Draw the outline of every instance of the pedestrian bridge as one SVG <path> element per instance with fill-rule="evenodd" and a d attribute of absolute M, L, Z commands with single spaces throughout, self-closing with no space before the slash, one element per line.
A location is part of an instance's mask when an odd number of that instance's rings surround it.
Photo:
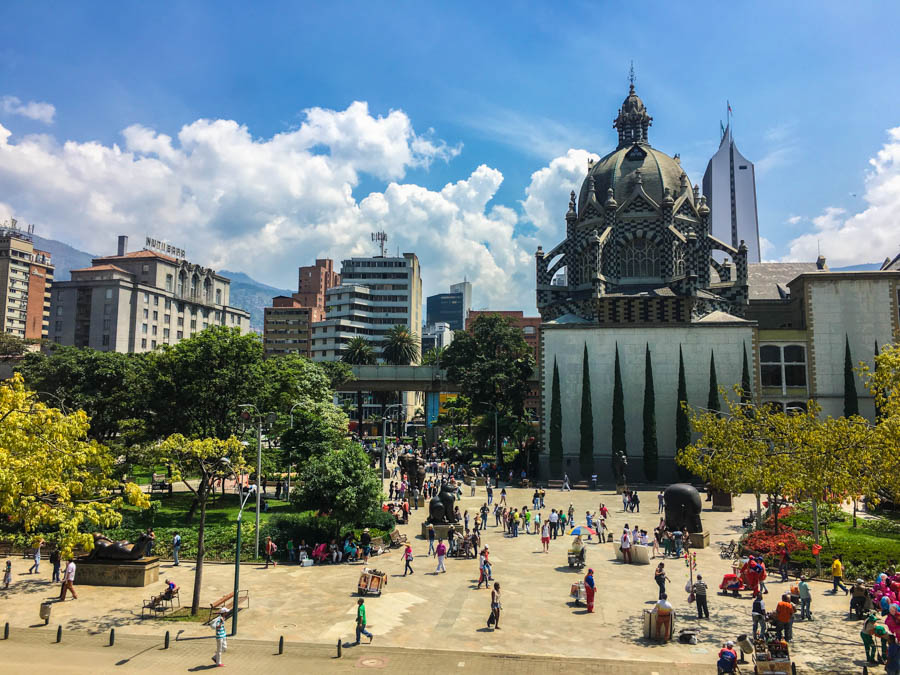
<path fill-rule="evenodd" d="M 397 366 L 384 364 L 376 365 L 353 365 L 352 370 L 355 380 L 342 386 L 341 391 L 410 391 L 433 392 L 459 392 L 458 384 L 449 380 L 445 369 L 441 369 L 434 365 Z M 535 370 L 529 379 L 537 388 L 538 376 Z"/>

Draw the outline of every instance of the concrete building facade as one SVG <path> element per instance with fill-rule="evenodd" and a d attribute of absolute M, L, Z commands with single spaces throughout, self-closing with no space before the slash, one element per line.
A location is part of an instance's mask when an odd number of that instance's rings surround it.
<path fill-rule="evenodd" d="M 71 270 L 71 280 L 55 283 L 51 301 L 51 339 L 59 344 L 130 353 L 150 351 L 162 344 L 175 344 L 215 324 L 236 328 L 242 333 L 249 329 L 249 313 L 229 305 L 230 280 L 210 269 L 156 250 L 147 249 L 131 252 L 127 250 L 127 237 L 120 235 L 117 254 L 93 259 L 91 267 Z"/>
<path fill-rule="evenodd" d="M 54 272 L 50 254 L 34 248 L 31 225 L 25 230 L 19 229 L 16 219 L 0 224 L 0 330 L 24 339 L 40 340 L 49 336 L 50 289 L 53 282 Z"/>

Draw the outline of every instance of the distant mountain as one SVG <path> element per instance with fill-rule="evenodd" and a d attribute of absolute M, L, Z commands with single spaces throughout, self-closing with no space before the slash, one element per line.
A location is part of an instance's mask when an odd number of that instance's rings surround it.
<path fill-rule="evenodd" d="M 263 308 L 270 305 L 273 297 L 279 295 L 291 295 L 292 291 L 273 287 L 256 281 L 244 273 L 221 270 L 217 270 L 221 275 L 231 279 L 230 302 L 232 306 L 247 310 L 250 314 L 250 324 L 252 329 L 261 333 L 263 329 Z M 70 270 L 91 267 L 92 259 L 98 256 L 78 250 L 63 242 L 34 235 L 34 244 L 36 248 L 49 252 L 55 267 L 54 278 L 58 281 L 70 281 Z"/>
<path fill-rule="evenodd" d="M 829 267 L 829 271 L 878 271 L 881 267 L 882 263 L 878 262 L 879 263 L 866 263 L 840 267 Z"/>

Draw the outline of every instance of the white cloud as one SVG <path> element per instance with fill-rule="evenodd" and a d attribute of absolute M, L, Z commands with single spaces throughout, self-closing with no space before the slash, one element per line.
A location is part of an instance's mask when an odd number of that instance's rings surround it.
<path fill-rule="evenodd" d="M 900 229 L 897 215 L 900 211 L 900 126 L 888 130 L 888 141 L 870 162 L 872 169 L 866 176 L 865 193 L 862 197 L 868 205 L 863 211 L 848 215 L 845 209 L 832 206 L 827 207 L 820 215 L 812 219 L 813 230 L 792 240 L 785 260 L 815 260 L 820 246 L 831 267 L 876 261 L 895 255 L 900 247 Z"/>
<path fill-rule="evenodd" d="M 805 219 L 801 216 L 797 215 L 792 215 L 786 219 L 786 224 L 792 225 L 796 225 L 802 222 Z"/>
<path fill-rule="evenodd" d="M 465 276 L 474 284 L 477 307 L 518 308 L 534 313 L 534 254 L 538 241 L 515 231 L 520 221 L 518 210 L 492 202 L 504 176 L 486 165 L 436 191 L 402 181 L 408 170 L 455 157 L 461 151 L 428 133 L 418 134 L 402 110 L 374 116 L 360 101 L 340 111 L 315 108 L 305 111 L 303 122 L 295 129 L 266 138 L 255 138 L 247 127 L 230 120 L 196 119 L 171 137 L 139 124 L 123 129 L 121 145 L 59 140 L 47 135 L 24 137 L 13 143 L 12 132 L 0 124 L 0 192 L 9 205 L 0 205 L 0 210 L 37 225 L 38 232 L 98 254 L 112 253 L 117 234 L 129 234 L 140 242 L 146 233 L 186 248 L 189 259 L 215 268 L 240 270 L 273 285 L 290 288 L 295 284 L 296 268 L 324 255 L 337 259 L 374 253 L 369 233 L 379 228 L 389 232 L 388 250 L 418 253 L 426 294 L 439 292 Z M 562 230 L 568 191 L 580 187 L 588 153 L 574 150 L 535 173 L 523 204 L 528 218 L 536 219 L 543 234 Z M 352 195 L 364 174 L 386 181 L 385 187 L 358 200 Z"/>
<path fill-rule="evenodd" d="M 764 237 L 759 237 L 760 249 L 760 255 L 762 262 L 776 262 L 770 258 L 770 255 L 775 249 L 774 245 L 771 241 Z"/>
<path fill-rule="evenodd" d="M 12 96 L 3 96 L 0 100 L 0 110 L 9 115 L 17 115 L 42 122 L 46 124 L 52 124 L 55 114 L 55 106 L 49 103 L 43 102 L 30 101 L 23 103 L 18 97 Z"/>

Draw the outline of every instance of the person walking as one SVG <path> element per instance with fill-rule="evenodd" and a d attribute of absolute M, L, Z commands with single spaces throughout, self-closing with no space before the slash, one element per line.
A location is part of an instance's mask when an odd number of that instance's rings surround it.
<path fill-rule="evenodd" d="M 631 500 L 630 504 L 632 512 L 636 511 L 636 512 L 640 513 L 640 499 L 639 495 L 637 491 L 632 493 Z"/>
<path fill-rule="evenodd" d="M 790 555 L 783 541 L 778 544 L 779 552 L 779 571 L 781 575 L 781 582 L 788 582 L 788 568 L 790 560 Z"/>
<path fill-rule="evenodd" d="M 45 543 L 43 538 L 40 538 L 37 543 L 33 557 L 33 564 L 29 570 L 29 574 L 34 573 L 39 575 L 39 569 L 41 558 L 41 549 L 44 543 Z"/>
<path fill-rule="evenodd" d="M 665 588 L 666 581 L 669 581 L 664 568 L 664 563 L 660 562 L 654 574 L 654 579 L 659 588 L 659 599 L 666 595 Z"/>
<path fill-rule="evenodd" d="M 595 585 L 594 577 L 593 576 L 594 572 L 592 568 L 589 568 L 584 580 L 587 610 L 588 613 L 593 613 L 594 609 Z"/>
<path fill-rule="evenodd" d="M 623 564 L 631 564 L 631 548 L 630 531 L 627 524 L 625 524 L 620 542 L 620 547 L 623 557 Z"/>
<path fill-rule="evenodd" d="M 549 553 L 550 529 L 548 521 L 543 521 L 541 528 L 541 541 L 544 554 L 545 553 Z"/>
<path fill-rule="evenodd" d="M 563 484 L 561 488 L 561 491 L 571 491 L 571 489 L 568 475 L 564 474 Z"/>
<path fill-rule="evenodd" d="M 437 558 L 438 562 L 435 574 L 440 573 L 446 573 L 445 564 L 445 559 L 447 551 L 447 548 L 442 539 L 440 539 L 435 550 L 435 554 Z"/>
<path fill-rule="evenodd" d="M 558 537 L 557 533 L 559 521 L 559 515 L 556 510 L 557 509 L 552 509 L 549 517 L 550 529 L 551 535 L 554 540 Z"/>
<path fill-rule="evenodd" d="M 174 566 L 179 566 L 180 564 L 179 556 L 182 543 L 182 539 L 180 534 L 176 532 L 173 538 L 173 544 Z"/>
<path fill-rule="evenodd" d="M 435 532 L 433 524 L 428 524 L 428 534 L 429 548 L 428 555 L 435 555 Z"/>
<path fill-rule="evenodd" d="M 411 566 L 411 562 L 413 558 L 412 550 L 410 545 L 407 545 L 404 551 L 403 555 L 404 565 L 405 563 L 403 576 L 405 577 L 407 573 L 411 574 L 415 573 Z"/>
<path fill-rule="evenodd" d="M 61 556 L 58 548 L 54 548 L 54 550 L 50 552 L 49 561 L 53 567 L 51 583 L 52 582 L 60 583 L 60 576 Z"/>
<path fill-rule="evenodd" d="M 73 560 L 70 558 L 64 573 L 59 600 L 61 601 L 65 601 L 67 591 L 71 592 L 73 599 L 77 599 L 77 595 L 73 586 L 76 572 L 76 566 Z"/>
<path fill-rule="evenodd" d="M 504 486 L 501 490 L 500 497 L 500 504 L 504 506 L 508 505 L 507 504 L 507 496 L 506 489 Z"/>
<path fill-rule="evenodd" d="M 658 502 L 658 514 L 663 512 L 665 506 L 665 502 L 664 491 L 661 489 L 657 496 Z"/>
<path fill-rule="evenodd" d="M 764 637 L 766 629 L 766 611 L 762 592 L 758 591 L 755 596 L 752 607 L 753 633 L 754 640 L 758 638 Z"/>
<path fill-rule="evenodd" d="M 792 631 L 793 615 L 795 611 L 789 594 L 783 594 L 782 599 L 776 606 L 776 611 L 775 611 L 777 627 L 777 633 L 779 640 L 783 635 L 785 641 L 792 642 Z"/>
<path fill-rule="evenodd" d="M 832 593 L 836 595 L 839 586 L 845 593 L 846 596 L 850 591 L 842 584 L 843 574 L 842 560 L 840 554 L 834 557 L 832 565 L 833 589 Z"/>
<path fill-rule="evenodd" d="M 800 620 L 813 620 L 810 609 L 811 607 L 811 594 L 806 575 L 801 575 L 798 587 L 798 593 L 800 601 Z"/>
<path fill-rule="evenodd" d="M 267 535 L 264 548 L 265 558 L 265 569 L 268 569 L 270 562 L 273 566 L 277 566 L 277 562 L 274 561 L 272 556 L 274 555 L 277 550 L 277 546 L 272 540 L 270 536 Z"/>
<path fill-rule="evenodd" d="M 491 485 L 489 479 L 486 486 L 487 496 L 487 504 L 490 505 L 493 503 L 493 489 Z"/>
<path fill-rule="evenodd" d="M 561 534 L 566 535 L 566 530 L 567 518 L 565 512 L 564 513 L 561 508 L 558 512 L 558 519 L 559 521 L 558 528 Z"/>
<path fill-rule="evenodd" d="M 697 607 L 698 619 L 706 618 L 710 619 L 707 600 L 708 590 L 708 586 L 702 579 L 702 575 L 698 574 L 697 577 L 697 581 L 693 584 L 692 589 Z"/>
<path fill-rule="evenodd" d="M 488 619 L 487 624 L 489 628 L 493 626 L 494 629 L 500 629 L 499 622 L 502 607 L 501 602 L 501 592 L 499 582 L 495 582 L 492 592 L 491 599 L 491 614 Z"/>
<path fill-rule="evenodd" d="M 488 550 L 486 546 L 479 554 L 479 580 L 476 588 L 480 590 L 482 582 L 486 588 L 489 588 L 489 575 Z"/>
<path fill-rule="evenodd" d="M 227 639 L 224 615 L 229 611 L 223 607 L 210 625 L 215 632 L 216 646 L 216 651 L 213 660 L 217 667 L 223 667 L 222 657 L 227 648 Z"/>
<path fill-rule="evenodd" d="M 356 633 L 356 640 L 354 645 L 360 645 L 360 636 L 364 635 L 369 638 L 369 645 L 373 640 L 373 634 L 366 630 L 367 620 L 365 607 L 363 598 L 359 598 L 357 602 Z"/>

